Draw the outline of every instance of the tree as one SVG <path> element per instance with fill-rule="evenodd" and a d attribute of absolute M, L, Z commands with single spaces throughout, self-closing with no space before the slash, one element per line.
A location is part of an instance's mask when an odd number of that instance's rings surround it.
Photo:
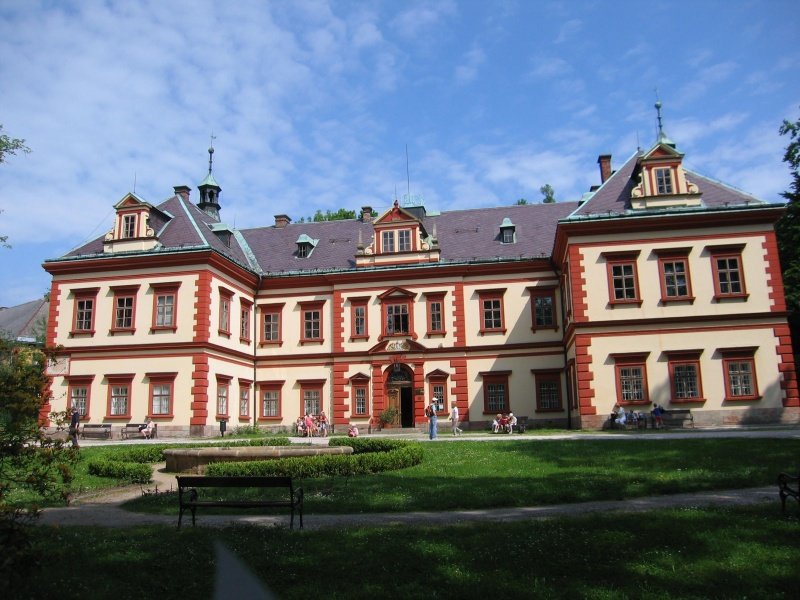
<path fill-rule="evenodd" d="M 77 459 L 77 450 L 68 449 L 62 441 L 47 438 L 40 429 L 40 411 L 49 395 L 49 380 L 45 373 L 45 364 L 52 353 L 35 347 L 18 345 L 0 338 L 0 547 L 4 548 L 0 561 L 0 582 L 8 586 L 10 574 L 18 574 L 21 566 L 31 564 L 26 526 L 39 515 L 38 500 L 68 499 L 71 466 Z"/>
<path fill-rule="evenodd" d="M 0 164 L 4 163 L 7 155 L 16 155 L 17 152 L 30 153 L 30 149 L 25 144 L 25 139 L 10 138 L 8 135 L 2 133 L 3 127 L 0 123 Z M 11 248 L 7 243 L 7 236 L 0 235 L 0 245 L 7 248 Z"/>
<path fill-rule="evenodd" d="M 334 212 L 329 209 L 323 214 L 321 210 L 317 209 L 313 219 L 308 219 L 309 222 L 313 220 L 313 222 L 335 221 L 339 220 L 356 219 L 356 211 L 341 208 Z"/>
<path fill-rule="evenodd" d="M 516 201 L 515 205 L 528 205 L 528 201 L 524 198 L 521 198 Z"/>
<path fill-rule="evenodd" d="M 776 231 L 782 270 L 787 307 L 790 312 L 789 318 L 795 351 L 800 347 L 800 118 L 793 123 L 785 119 L 779 130 L 781 135 L 788 135 L 790 140 L 783 159 L 789 166 L 792 178 L 790 189 L 782 194 L 788 201 L 784 215 L 776 225 Z"/>
<path fill-rule="evenodd" d="M 545 186 L 540 187 L 540 192 L 544 195 L 542 202 L 545 203 L 555 203 L 556 201 L 554 195 L 554 189 L 548 184 L 543 185 Z"/>

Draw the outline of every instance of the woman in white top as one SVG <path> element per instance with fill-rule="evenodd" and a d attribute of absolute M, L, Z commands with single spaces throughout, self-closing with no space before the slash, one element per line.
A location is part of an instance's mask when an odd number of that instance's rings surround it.
<path fill-rule="evenodd" d="M 453 428 L 453 436 L 459 435 L 463 431 L 458 427 L 459 423 L 459 410 L 455 401 L 451 401 L 451 406 L 450 418 Z"/>

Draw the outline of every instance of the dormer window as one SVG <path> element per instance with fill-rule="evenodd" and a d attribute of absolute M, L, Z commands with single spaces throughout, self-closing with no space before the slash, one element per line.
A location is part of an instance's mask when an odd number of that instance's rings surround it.
<path fill-rule="evenodd" d="M 122 238 L 132 238 L 136 237 L 136 215 L 126 215 L 123 217 Z"/>
<path fill-rule="evenodd" d="M 411 234 L 410 230 L 400 230 L 397 232 L 398 236 L 398 252 L 407 252 L 411 250 Z"/>
<path fill-rule="evenodd" d="M 673 194 L 673 188 L 671 170 L 668 168 L 656 168 L 655 172 L 657 188 L 657 194 L 660 195 Z"/>
<path fill-rule="evenodd" d="M 382 234 L 382 251 L 385 253 L 391 253 L 395 252 L 395 231 L 383 231 Z"/>
<path fill-rule="evenodd" d="M 305 234 L 301 234 L 296 242 L 297 245 L 296 258 L 306 258 L 310 256 L 319 240 L 316 240 L 311 238 Z"/>
<path fill-rule="evenodd" d="M 500 226 L 500 239 L 501 243 L 506 244 L 512 244 L 516 242 L 515 235 L 515 226 L 507 216 L 503 221 Z"/>

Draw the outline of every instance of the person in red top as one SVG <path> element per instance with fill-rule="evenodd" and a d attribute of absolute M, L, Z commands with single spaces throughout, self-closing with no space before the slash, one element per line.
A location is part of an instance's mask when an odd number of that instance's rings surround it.
<path fill-rule="evenodd" d="M 322 411 L 319 416 L 319 423 L 320 435 L 327 438 L 328 432 L 328 423 L 327 418 L 324 411 Z"/>
<path fill-rule="evenodd" d="M 307 412 L 304 419 L 307 436 L 312 437 L 314 433 L 315 428 L 314 424 L 313 419 Z"/>

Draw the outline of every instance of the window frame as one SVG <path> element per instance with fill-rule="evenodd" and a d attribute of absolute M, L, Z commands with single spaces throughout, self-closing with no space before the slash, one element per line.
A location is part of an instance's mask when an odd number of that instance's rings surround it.
<path fill-rule="evenodd" d="M 240 298 L 240 329 L 239 336 L 240 342 L 248 344 L 252 341 L 251 330 L 251 319 L 253 312 L 253 302 L 244 298 Z"/>
<path fill-rule="evenodd" d="M 324 410 L 325 404 L 324 388 L 328 380 L 322 379 L 317 379 L 313 380 L 297 380 L 300 387 L 299 404 L 300 415 L 311 414 L 319 414 L 319 412 Z M 306 392 L 307 393 L 317 392 L 318 394 L 319 410 L 315 412 L 306 410 Z"/>
<path fill-rule="evenodd" d="M 313 301 L 306 301 L 297 303 L 300 309 L 300 344 L 305 344 L 309 343 L 320 344 L 324 343 L 324 310 L 325 300 L 315 300 Z M 313 325 L 316 320 L 317 327 L 317 337 L 307 336 L 308 330 L 308 325 L 311 324 L 312 334 L 314 329 Z M 312 316 L 316 313 L 316 319 Z"/>
<path fill-rule="evenodd" d="M 672 167 L 656 167 L 653 169 L 655 188 L 655 195 L 673 195 L 675 188 L 673 178 Z"/>
<path fill-rule="evenodd" d="M 398 338 L 407 337 L 413 339 L 417 339 L 414 318 L 414 311 L 416 294 L 401 288 L 391 288 L 379 296 L 381 320 L 381 332 L 379 337 L 379 341 L 389 338 Z M 388 306 L 405 305 L 407 313 L 408 332 L 388 332 Z"/>
<path fill-rule="evenodd" d="M 67 394 L 67 410 L 68 414 L 74 404 L 73 392 L 79 389 L 83 389 L 87 392 L 83 398 L 83 413 L 79 408 L 79 413 L 81 420 L 89 420 L 90 418 L 92 384 L 95 376 L 93 375 L 82 375 L 80 376 L 65 376 L 68 385 Z"/>
<path fill-rule="evenodd" d="M 153 291 L 153 311 L 152 316 L 151 331 L 168 330 L 175 332 L 177 329 L 177 318 L 178 296 L 180 286 L 180 282 L 150 284 Z M 159 298 L 172 298 L 171 312 L 171 324 L 159 324 Z M 164 307 L 164 316 L 166 316 L 168 306 L 165 302 Z"/>
<path fill-rule="evenodd" d="M 504 288 L 502 289 L 477 290 L 479 309 L 479 322 L 480 324 L 479 335 L 498 333 L 505 334 L 507 330 L 505 326 L 504 303 L 504 294 L 508 291 Z M 498 306 L 497 309 L 493 305 L 490 309 L 493 313 L 496 309 L 499 313 L 499 319 L 500 323 L 499 327 L 492 325 L 487 328 L 486 313 L 486 302 L 497 302 Z"/>
<path fill-rule="evenodd" d="M 718 302 L 730 299 L 746 300 L 749 296 L 746 285 L 745 278 L 743 255 L 745 244 L 734 244 L 736 245 L 718 246 L 707 246 L 711 260 L 712 275 L 714 284 L 714 300 Z M 736 260 L 737 266 L 736 272 L 738 273 L 740 290 L 737 292 L 727 292 L 723 291 L 723 283 L 720 278 L 722 272 L 729 273 L 732 271 L 728 269 L 721 271 L 717 262 L 721 260 Z M 724 283 L 730 286 L 730 280 Z"/>
<path fill-rule="evenodd" d="M 445 415 L 449 415 L 449 404 L 448 385 L 449 375 L 438 370 L 433 373 L 428 375 L 428 398 L 431 404 L 436 399 L 441 400 L 435 403 L 437 415 L 441 416 Z M 441 395 L 437 397 L 437 388 L 441 388 Z"/>
<path fill-rule="evenodd" d="M 528 288 L 531 300 L 531 314 L 532 322 L 531 329 L 533 332 L 544 329 L 558 331 L 559 327 L 558 316 L 558 310 L 556 300 L 556 286 L 536 286 Z M 537 300 L 541 298 L 548 298 L 551 302 L 552 323 L 539 325 L 537 323 Z"/>
<path fill-rule="evenodd" d="M 238 397 L 238 406 L 239 404 L 238 416 L 240 421 L 249 421 L 251 416 L 250 407 L 251 400 L 250 395 L 252 384 L 253 381 L 239 378 L 238 383 L 239 392 Z M 243 411 L 243 406 L 246 409 Z"/>
<path fill-rule="evenodd" d="M 397 239 L 396 241 L 397 253 L 411 252 L 413 248 L 412 237 L 412 233 L 410 229 L 397 229 L 396 232 Z"/>
<path fill-rule="evenodd" d="M 257 386 L 258 392 L 258 421 L 280 421 L 283 419 L 282 410 L 282 391 L 285 381 L 281 380 L 275 380 L 271 381 L 266 381 L 258 382 Z M 270 401 L 275 402 L 277 415 L 264 416 L 264 410 L 265 406 L 264 403 L 265 399 L 264 397 L 266 392 L 275 393 L 276 397 Z"/>
<path fill-rule="evenodd" d="M 133 386 L 134 374 L 113 374 L 111 375 L 106 375 L 107 393 L 107 402 L 105 419 L 116 420 L 130 420 L 132 415 L 133 395 Z M 126 411 L 123 413 L 112 413 L 114 398 L 119 397 L 114 394 L 114 388 L 119 388 L 122 387 L 127 387 L 126 404 Z"/>
<path fill-rule="evenodd" d="M 73 315 L 71 336 L 82 335 L 92 337 L 95 333 L 95 323 L 97 312 L 97 299 L 100 288 L 84 288 L 72 290 L 73 300 Z M 79 304 L 83 302 L 91 302 L 90 308 L 81 308 Z M 88 328 L 84 327 L 78 328 L 79 322 L 82 324 L 87 321 Z M 80 314 L 88 312 L 88 320 L 85 316 L 79 320 Z"/>
<path fill-rule="evenodd" d="M 152 418 L 172 418 L 174 415 L 175 394 L 174 396 L 175 381 L 177 377 L 177 371 L 172 373 L 145 373 L 148 380 L 148 415 Z M 155 413 L 155 397 L 154 392 L 156 386 L 167 386 L 169 392 L 168 403 L 169 401 L 168 412 Z"/>
<path fill-rule="evenodd" d="M 271 345 L 282 346 L 283 342 L 282 337 L 282 314 L 285 303 L 275 303 L 271 304 L 259 304 L 258 308 L 260 316 L 259 323 L 260 330 L 259 333 L 259 346 L 267 346 Z M 268 315 L 276 317 L 276 320 L 274 324 L 276 339 L 266 339 L 267 330 L 266 317 Z M 269 330 L 272 331 L 272 325 Z"/>
<path fill-rule="evenodd" d="M 670 386 L 670 402 L 673 404 L 681 404 L 703 402 L 707 399 L 704 396 L 703 389 L 701 365 L 700 360 L 703 350 L 683 350 L 679 351 L 664 351 L 667 358 Z M 693 366 L 695 372 L 697 392 L 697 396 L 691 397 L 680 397 L 678 394 L 678 386 L 676 378 L 676 368 L 685 366 Z"/>
<path fill-rule="evenodd" d="M 230 390 L 233 377 L 225 375 L 217 374 L 216 377 L 215 410 L 215 417 L 218 419 L 228 419 L 230 416 Z M 220 402 L 224 397 L 225 407 L 221 406 Z M 224 411 L 219 409 L 224 408 Z"/>
<path fill-rule="evenodd" d="M 136 285 L 133 286 L 113 286 L 110 288 L 113 293 L 112 316 L 112 321 L 109 334 L 113 335 L 116 333 L 134 333 L 136 329 L 136 317 L 137 297 L 140 286 Z M 130 306 L 124 306 L 120 308 L 119 301 L 130 301 Z M 130 325 L 125 327 L 124 320 L 130 318 Z M 122 317 L 120 317 L 120 310 L 124 311 Z M 122 323 L 119 318 L 123 319 Z"/>
<path fill-rule="evenodd" d="M 385 230 L 381 232 L 381 254 L 393 254 L 397 253 L 396 249 L 395 238 L 395 230 Z"/>
<path fill-rule="evenodd" d="M 639 281 L 638 280 L 638 258 L 640 254 L 639 250 L 632 251 L 608 252 L 600 253 L 606 262 L 606 269 L 608 286 L 609 300 L 609 305 L 641 305 L 642 303 Z M 620 280 L 625 280 L 629 277 L 632 279 L 634 296 L 631 298 L 617 298 L 616 293 L 618 289 L 616 283 Z M 613 272 L 616 267 L 632 266 L 632 272 L 630 276 L 625 274 L 617 275 Z M 626 286 L 619 289 L 624 292 L 629 288 Z"/>
<path fill-rule="evenodd" d="M 724 402 L 738 402 L 759 401 L 762 397 L 759 391 L 755 358 L 755 353 L 758 347 L 749 347 L 747 348 L 723 348 L 718 350 L 722 358 L 722 363 L 725 392 Z M 731 377 L 730 366 L 736 363 L 743 364 L 747 364 L 750 370 L 749 374 L 751 381 L 750 383 L 751 389 L 751 394 L 734 394 L 734 385 Z"/>
<path fill-rule="evenodd" d="M 561 380 L 562 371 L 558 370 L 542 370 L 532 369 L 531 371 L 534 376 L 534 389 L 536 405 L 535 412 L 540 413 L 552 413 L 564 411 L 564 403 L 563 388 Z M 547 407 L 542 404 L 541 384 L 547 383 L 555 383 L 557 399 L 557 406 L 553 407 Z"/>
<path fill-rule="evenodd" d="M 370 393 L 370 378 L 362 374 L 357 374 L 350 378 L 351 415 L 355 417 L 365 417 L 369 415 L 371 411 L 370 402 L 371 402 Z M 358 401 L 358 392 L 363 390 L 364 396 L 364 406 L 363 410 L 359 410 Z"/>
<path fill-rule="evenodd" d="M 691 248 L 672 248 L 668 249 L 657 249 L 653 251 L 658 257 L 659 278 L 661 295 L 661 303 L 665 304 L 677 302 L 686 302 L 693 303 L 695 299 L 692 290 L 691 273 L 689 257 Z M 671 287 L 667 280 L 668 275 L 666 267 L 669 264 L 676 264 L 683 263 L 684 267 L 683 275 L 685 278 L 686 293 L 681 295 L 669 295 L 669 288 Z M 675 272 L 670 275 L 675 277 Z M 677 283 L 673 286 L 678 287 Z"/>
<path fill-rule="evenodd" d="M 218 334 L 225 337 L 230 338 L 231 334 L 231 316 L 233 300 L 235 293 L 231 290 L 221 287 L 219 289 L 219 315 Z"/>
<path fill-rule="evenodd" d="M 511 411 L 510 376 L 512 371 L 496 371 L 494 372 L 484 372 L 478 373 L 482 380 L 483 404 L 483 415 L 495 415 L 498 413 L 507 413 Z M 503 384 L 505 392 L 504 405 L 500 408 L 490 408 L 489 385 L 496 385 Z"/>
<path fill-rule="evenodd" d="M 369 320 L 368 316 L 369 312 L 368 307 L 369 297 L 360 297 L 358 298 L 349 298 L 350 306 L 350 317 L 351 332 L 350 341 L 359 340 L 369 340 Z M 357 313 L 359 309 L 363 311 L 363 333 L 357 331 L 358 322 L 360 318 Z"/>
<path fill-rule="evenodd" d="M 431 292 L 425 294 L 426 302 L 427 336 L 442 336 L 446 335 L 445 318 L 445 300 L 446 292 Z M 439 324 L 436 328 L 434 306 L 439 305 L 439 315 L 438 313 Z"/>
<path fill-rule="evenodd" d="M 132 214 L 127 214 L 121 215 L 120 229 L 120 239 L 134 239 L 138 237 L 137 233 L 138 215 L 134 213 Z"/>
<path fill-rule="evenodd" d="M 632 406 L 650 404 L 649 388 L 647 372 L 647 360 L 649 356 L 649 352 L 637 352 L 635 353 L 622 353 L 610 355 L 614 362 L 615 383 L 617 403 L 622 406 Z M 640 369 L 640 383 L 642 391 L 642 397 L 638 399 L 624 399 L 625 389 L 623 378 L 623 371 L 627 369 Z"/>

